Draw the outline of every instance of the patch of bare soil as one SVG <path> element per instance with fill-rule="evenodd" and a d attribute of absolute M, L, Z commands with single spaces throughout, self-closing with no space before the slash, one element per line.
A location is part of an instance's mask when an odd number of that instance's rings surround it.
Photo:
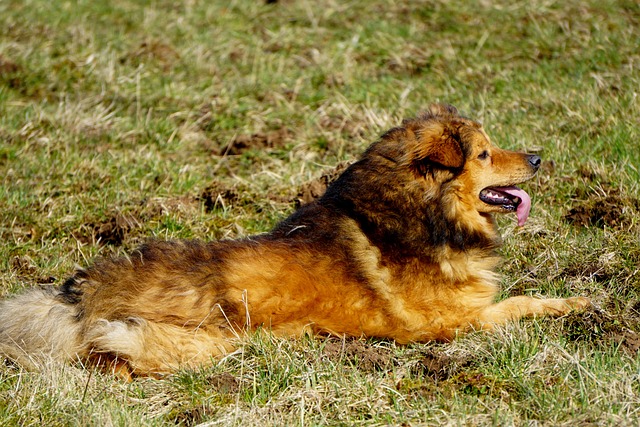
<path fill-rule="evenodd" d="M 40 284 L 50 284 L 55 282 L 56 278 L 52 276 L 42 276 L 30 257 L 26 256 L 14 256 L 10 261 L 10 269 L 21 279 Z"/>
<path fill-rule="evenodd" d="M 198 402 L 194 402 L 192 393 L 186 389 L 180 396 L 175 396 L 173 400 L 176 404 L 172 411 L 168 414 L 168 418 L 176 425 L 185 426 L 192 426 L 199 425 L 212 417 L 218 411 L 218 403 L 227 404 L 231 404 L 232 395 L 238 393 L 241 389 L 241 381 L 229 373 L 218 373 L 214 374 L 207 374 L 204 380 L 206 382 L 208 390 L 218 393 L 218 396 L 209 398 Z"/>
<path fill-rule="evenodd" d="M 234 394 L 240 391 L 240 381 L 235 377 L 229 373 L 222 373 L 220 374 L 215 374 L 208 377 L 207 380 L 208 384 L 215 390 L 220 393 L 227 394 Z"/>
<path fill-rule="evenodd" d="M 590 182 L 600 182 L 606 179 L 599 170 L 592 165 L 581 164 L 577 171 L 578 176 Z"/>
<path fill-rule="evenodd" d="M 412 375 L 404 378 L 396 384 L 397 390 L 407 394 L 423 396 L 428 399 L 432 398 L 435 393 L 462 393 L 470 395 L 495 395 L 503 398 L 511 392 L 514 387 L 509 381 L 502 381 L 479 372 L 474 367 L 474 354 L 467 352 L 456 354 L 448 354 L 436 347 L 422 352 L 422 357 L 411 368 Z M 421 380 L 424 378 L 430 379 L 434 382 Z M 440 386 L 444 382 L 447 386 Z M 420 379 L 412 379 L 416 377 Z"/>
<path fill-rule="evenodd" d="M 115 212 L 108 216 L 106 220 L 98 222 L 89 222 L 84 224 L 78 231 L 74 233 L 74 237 L 81 242 L 87 244 L 91 244 L 120 246 L 126 238 L 129 233 L 133 230 L 140 227 L 139 220 L 132 215 L 119 212 Z"/>
<path fill-rule="evenodd" d="M 163 42 L 156 40 L 147 40 L 140 43 L 137 48 L 131 51 L 120 59 L 120 63 L 125 63 L 138 64 L 151 61 L 156 62 L 165 71 L 167 71 L 179 60 L 180 56 L 178 52 L 171 46 Z"/>
<path fill-rule="evenodd" d="M 607 266 L 599 262 L 587 263 L 589 264 L 579 263 L 571 265 L 561 271 L 559 275 L 566 277 L 579 279 L 582 278 L 590 279 L 596 282 L 601 283 L 610 280 L 613 276 Z"/>
<path fill-rule="evenodd" d="M 0 55 L 0 77 L 2 77 L 16 73 L 21 71 L 21 67 L 17 64 L 4 56 Z"/>
<path fill-rule="evenodd" d="M 340 116 L 324 116 L 320 118 L 318 123 L 322 129 L 337 131 L 350 138 L 362 137 L 366 135 L 365 126 L 361 121 L 357 121 Z"/>
<path fill-rule="evenodd" d="M 570 340 L 582 342 L 598 342 L 603 343 L 614 342 L 621 346 L 623 349 L 631 354 L 636 355 L 640 349 L 640 335 L 637 331 L 640 324 L 637 319 L 631 317 L 611 314 L 599 308 L 594 308 L 586 312 L 569 314 L 562 319 L 564 332 Z"/>
<path fill-rule="evenodd" d="M 334 361 L 346 361 L 352 364 L 361 370 L 369 372 L 383 370 L 389 368 L 393 362 L 393 358 L 390 350 L 385 348 L 377 347 L 359 339 L 349 339 L 345 340 L 328 340 L 322 351 L 323 356 Z"/>
<path fill-rule="evenodd" d="M 384 69 L 385 69 L 392 73 L 400 75 L 417 76 L 429 71 L 438 60 L 437 56 L 434 56 L 431 50 L 411 45 L 407 49 L 403 48 L 400 54 L 394 55 L 387 60 L 384 65 Z"/>
<path fill-rule="evenodd" d="M 157 197 L 146 199 L 141 202 L 142 209 L 141 216 L 144 219 L 151 219 L 158 218 L 164 215 L 171 214 L 177 214 L 187 216 L 195 215 L 199 210 L 199 199 L 191 196 L 179 196 L 177 197 Z"/>
<path fill-rule="evenodd" d="M 303 184 L 296 195 L 293 200 L 296 208 L 308 203 L 322 196 L 325 192 L 328 186 L 334 181 L 350 166 L 351 162 L 340 162 L 336 167 L 322 174 L 320 177 Z"/>
<path fill-rule="evenodd" d="M 6 83 L 10 88 L 15 89 L 19 89 L 23 88 L 25 84 L 24 79 L 20 74 L 24 72 L 23 68 L 19 65 L 11 60 L 1 55 L 0 56 L 0 82 Z"/>
<path fill-rule="evenodd" d="M 292 134 L 287 128 L 283 128 L 271 131 L 266 133 L 262 132 L 251 134 L 244 134 L 238 135 L 230 141 L 227 145 L 222 147 L 218 154 L 221 155 L 238 155 L 250 150 L 257 150 L 270 149 L 282 147 L 291 139 Z"/>
<path fill-rule="evenodd" d="M 240 199 L 239 192 L 235 189 L 226 187 L 218 182 L 214 182 L 203 190 L 198 197 L 198 200 L 204 201 L 205 211 L 209 213 L 213 211 L 217 207 L 235 203 Z"/>
<path fill-rule="evenodd" d="M 471 359 L 470 355 L 454 356 L 448 355 L 443 352 L 432 349 L 423 353 L 423 356 L 411 370 L 416 374 L 422 376 L 426 376 L 438 381 L 446 380 L 460 372 L 471 364 Z"/>
<path fill-rule="evenodd" d="M 605 196 L 593 196 L 589 200 L 577 203 L 565 214 L 564 219 L 571 224 L 576 226 L 587 227 L 592 226 L 602 228 L 606 227 L 619 230 L 628 228 L 631 224 L 632 218 L 640 214 L 640 200 L 634 198 L 622 196 L 617 191 L 613 191 Z"/>
<path fill-rule="evenodd" d="M 172 423 L 178 426 L 194 426 L 199 425 L 216 413 L 216 408 L 206 402 L 204 402 L 197 405 L 193 406 L 186 403 L 183 405 L 176 407 L 172 412 L 168 414 L 168 417 Z"/>

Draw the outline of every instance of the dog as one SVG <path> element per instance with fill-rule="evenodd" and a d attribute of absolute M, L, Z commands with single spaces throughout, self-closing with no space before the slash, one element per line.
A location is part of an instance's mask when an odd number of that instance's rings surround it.
<path fill-rule="evenodd" d="M 60 359 L 78 359 L 106 367 L 124 377 L 168 374 L 181 368 L 203 366 L 234 350 L 238 335 L 261 327 L 280 337 L 297 337 L 303 334 L 387 338 L 401 343 L 453 340 L 459 332 L 487 329 L 528 316 L 560 315 L 589 306 L 588 298 L 544 299 L 518 295 L 496 303 L 500 237 L 493 214 L 515 212 L 520 226 L 526 221 L 532 201 L 526 192 L 515 186 L 532 178 L 541 164 L 540 156 L 503 150 L 494 146 L 480 124 L 460 115 L 454 106 L 432 105 L 422 114 L 385 133 L 329 186 L 322 197 L 302 206 L 270 232 L 245 239 L 209 242 L 191 241 L 150 241 L 126 257 L 97 260 L 86 269 L 80 269 L 57 289 L 33 289 L 0 305 L 0 352 L 19 361 L 45 355 Z"/>

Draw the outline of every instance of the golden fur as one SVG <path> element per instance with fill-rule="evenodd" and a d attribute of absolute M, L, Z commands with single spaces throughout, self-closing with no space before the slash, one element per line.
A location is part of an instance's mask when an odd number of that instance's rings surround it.
<path fill-rule="evenodd" d="M 511 186 L 532 178 L 541 162 L 538 157 L 495 148 L 479 124 L 460 116 L 454 107 L 434 105 L 426 113 L 387 132 L 335 181 L 321 198 L 300 208 L 269 233 L 242 240 L 204 243 L 195 241 L 150 241 L 125 258 L 97 260 L 92 266 L 78 271 L 58 290 L 34 290 L 0 304 L 0 352 L 21 360 L 41 353 L 64 359 L 78 358 L 109 366 L 124 377 L 171 372 L 182 366 L 200 366 L 233 349 L 234 336 L 261 326 L 280 336 L 299 336 L 305 333 L 392 338 L 400 343 L 453 339 L 458 332 L 473 329 L 491 329 L 495 325 L 526 316 L 559 315 L 590 304 L 586 298 L 546 299 L 518 296 L 494 304 L 498 288 L 495 270 L 500 239 L 492 213 L 514 211 L 518 200 L 501 205 L 484 201 L 478 196 L 485 188 Z"/>

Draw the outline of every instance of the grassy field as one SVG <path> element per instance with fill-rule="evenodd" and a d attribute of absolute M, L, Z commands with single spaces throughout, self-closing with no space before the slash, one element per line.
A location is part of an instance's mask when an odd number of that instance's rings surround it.
<path fill-rule="evenodd" d="M 263 333 L 247 337 L 243 350 L 202 371 L 186 371 L 160 380 L 140 379 L 128 385 L 77 365 L 51 366 L 32 372 L 0 358 L 0 425 L 497 425 L 640 425 L 640 110 L 640 6 L 635 0 L 485 1 L 478 2 L 285 0 L 272 4 L 254 1 L 87 1 L 3 0 L 0 4 L 0 294 L 4 297 L 36 284 L 58 285 L 74 268 L 97 256 L 121 255 L 149 237 L 214 239 L 239 237 L 266 231 L 294 209 L 300 189 L 344 161 L 352 160 L 383 132 L 436 100 L 456 105 L 465 115 L 480 120 L 498 146 L 539 153 L 546 161 L 536 179 L 525 186 L 534 200 L 532 216 L 523 228 L 517 228 L 513 216 L 499 219 L 504 238 L 503 295 L 591 296 L 597 307 L 588 313 L 556 319 L 527 320 L 501 329 L 495 334 L 470 334 L 450 343 L 400 346 L 388 341 L 324 339 L 280 340 Z"/>

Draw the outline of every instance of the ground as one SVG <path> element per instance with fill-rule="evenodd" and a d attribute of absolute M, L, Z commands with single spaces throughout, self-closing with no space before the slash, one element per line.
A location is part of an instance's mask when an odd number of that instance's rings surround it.
<path fill-rule="evenodd" d="M 243 338 L 242 350 L 198 371 L 185 371 L 160 379 L 138 379 L 129 385 L 77 364 L 52 365 L 33 372 L 2 358 L 0 365 L 0 425 L 639 425 L 640 419 L 640 155 L 638 144 L 640 68 L 640 6 L 634 0 L 448 2 L 444 1 L 240 1 L 218 2 L 116 0 L 108 2 L 0 1 L 0 296 L 6 297 L 31 286 L 58 286 L 75 267 L 95 257 L 123 254 L 150 237 L 214 239 L 242 237 L 266 231 L 295 208 L 321 194 L 335 176 L 384 131 L 415 115 L 430 102 L 448 102 L 482 123 L 497 146 L 539 154 L 545 160 L 536 178 L 524 186 L 534 200 L 530 219 L 521 229 L 510 215 L 498 221 L 504 237 L 501 298 L 514 295 L 589 296 L 596 305 L 589 312 L 556 319 L 525 320 L 490 333 L 471 333 L 449 343 L 400 346 L 390 341 L 351 339 L 276 339 L 264 331 Z"/>

